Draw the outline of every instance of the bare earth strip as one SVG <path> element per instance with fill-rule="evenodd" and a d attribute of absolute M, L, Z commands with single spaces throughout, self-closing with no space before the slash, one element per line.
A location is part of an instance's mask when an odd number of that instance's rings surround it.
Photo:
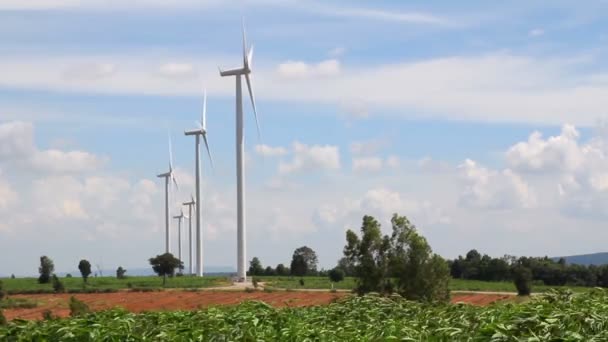
<path fill-rule="evenodd" d="M 120 307 L 132 312 L 172 310 L 193 310 L 218 305 L 235 305 L 247 300 L 260 300 L 277 307 L 292 306 L 304 306 L 325 305 L 350 294 L 346 292 L 310 291 L 279 291 L 271 292 L 257 291 L 253 292 L 218 290 L 190 291 L 175 290 L 170 291 L 148 292 L 132 292 L 124 291 L 113 293 L 75 294 L 74 296 L 88 305 L 94 311 Z M 4 310 L 4 314 L 8 320 L 17 319 L 41 319 L 44 311 L 51 310 L 53 314 L 63 318 L 69 316 L 68 301 L 72 294 L 37 294 L 33 295 L 15 295 L 11 297 L 33 299 L 39 303 L 36 308 L 26 309 L 10 309 Z M 461 302 L 476 305 L 486 305 L 511 298 L 512 294 L 495 293 L 452 293 L 452 303 Z"/>

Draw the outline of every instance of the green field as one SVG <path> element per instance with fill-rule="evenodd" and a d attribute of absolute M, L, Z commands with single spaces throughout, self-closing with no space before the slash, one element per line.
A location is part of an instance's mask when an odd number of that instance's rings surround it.
<path fill-rule="evenodd" d="M 331 281 L 326 277 L 302 277 L 259 276 L 257 281 L 265 282 L 267 286 L 276 288 L 299 289 L 331 289 Z M 516 288 L 512 282 L 490 282 L 473 280 L 451 279 L 449 286 L 450 290 L 455 291 L 478 291 L 501 292 L 516 292 Z M 568 288 L 575 292 L 587 291 L 591 288 L 583 287 L 574 287 L 568 286 L 562 287 L 539 285 L 533 285 L 533 292 L 545 292 L 551 289 L 561 289 Z M 347 277 L 341 282 L 335 283 L 334 289 L 345 289 L 352 290 L 355 286 L 355 278 Z M 305 281 L 303 287 L 299 282 L 301 278 Z"/>
<path fill-rule="evenodd" d="M 594 290 L 582 294 L 554 293 L 519 304 L 498 304 L 482 307 L 460 304 L 426 304 L 408 301 L 397 296 L 383 297 L 370 295 L 362 297 L 349 297 L 326 306 L 275 308 L 260 302 L 246 302 L 236 306 L 213 307 L 197 311 L 151 312 L 136 314 L 120 310 L 104 311 L 66 319 L 53 319 L 39 322 L 17 320 L 0 327 L 0 341 L 398 341 L 608 341 L 608 292 L 604 290 Z"/>
<path fill-rule="evenodd" d="M 86 287 L 87 290 L 116 290 L 132 288 L 137 289 L 154 289 L 162 287 L 162 278 L 157 276 L 136 276 L 123 279 L 118 279 L 114 277 L 95 277 L 89 278 Z M 167 278 L 166 288 L 199 288 L 228 285 L 230 282 L 228 278 L 219 276 L 193 277 L 184 276 L 180 277 Z M 52 292 L 53 288 L 51 284 L 39 284 L 36 278 L 3 278 L 4 289 L 10 294 L 41 291 L 39 292 Z M 59 278 L 67 291 L 79 291 L 83 290 L 83 280 L 79 277 L 65 278 Z"/>

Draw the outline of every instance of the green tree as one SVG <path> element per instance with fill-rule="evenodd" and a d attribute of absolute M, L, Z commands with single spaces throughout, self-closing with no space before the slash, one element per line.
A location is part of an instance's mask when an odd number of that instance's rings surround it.
<path fill-rule="evenodd" d="M 250 262 L 250 267 L 248 272 L 250 276 L 259 275 L 263 275 L 264 273 L 264 269 L 260 261 L 257 257 L 254 257 Z"/>
<path fill-rule="evenodd" d="M 264 275 L 267 276 L 274 276 L 276 273 L 274 269 L 270 266 L 267 266 L 264 271 Z"/>
<path fill-rule="evenodd" d="M 128 271 L 126 270 L 120 266 L 119 266 L 116 271 L 116 275 L 117 279 L 122 279 L 126 278 L 125 273 Z"/>
<path fill-rule="evenodd" d="M 3 283 L 0 279 L 0 300 L 4 299 L 5 295 L 6 297 L 6 292 L 5 292 Z"/>
<path fill-rule="evenodd" d="M 276 271 L 276 275 L 280 276 L 284 276 L 289 274 L 289 271 L 282 263 L 277 265 L 275 271 Z"/>
<path fill-rule="evenodd" d="M 176 258 L 170 253 L 165 253 L 149 259 L 149 263 L 150 263 L 155 273 L 159 276 L 163 276 L 163 286 L 167 285 L 166 284 L 166 276 L 174 277 L 176 269 L 183 269 L 183 262 Z"/>
<path fill-rule="evenodd" d="M 56 293 L 61 293 L 65 292 L 65 288 L 63 284 L 58 277 L 54 274 L 52 276 L 52 284 L 53 288 Z"/>
<path fill-rule="evenodd" d="M 528 268 L 524 266 L 519 265 L 514 267 L 513 271 L 514 283 L 516 287 L 519 296 L 527 296 L 531 294 L 532 271 Z"/>
<path fill-rule="evenodd" d="M 310 248 L 306 246 L 301 247 L 296 249 L 293 254 L 291 264 L 290 266 L 291 274 L 296 276 L 315 275 L 317 272 L 317 268 L 318 260 L 315 251 Z"/>
<path fill-rule="evenodd" d="M 336 267 L 328 272 L 329 279 L 334 283 L 342 281 L 344 278 L 344 271 L 340 268 Z"/>
<path fill-rule="evenodd" d="M 79 269 L 84 282 L 85 283 L 87 283 L 87 280 L 89 276 L 92 272 L 91 271 L 91 266 L 90 262 L 84 259 L 83 259 L 79 261 L 78 269 Z"/>
<path fill-rule="evenodd" d="M 52 273 L 54 272 L 54 264 L 52 260 L 46 256 L 41 256 L 40 259 L 39 273 L 40 275 L 38 279 L 38 283 L 45 284 L 50 282 Z"/>
<path fill-rule="evenodd" d="M 450 272 L 447 262 L 437 254 L 433 254 L 431 248 L 425 238 L 418 233 L 414 225 L 404 216 L 394 214 L 391 220 L 393 231 L 391 238 L 391 249 L 390 253 L 391 273 L 398 278 L 397 291 L 407 299 L 425 301 L 448 301 Z"/>

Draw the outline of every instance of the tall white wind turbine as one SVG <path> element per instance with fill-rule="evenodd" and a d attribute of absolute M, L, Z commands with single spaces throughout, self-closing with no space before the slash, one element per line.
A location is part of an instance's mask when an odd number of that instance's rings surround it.
<path fill-rule="evenodd" d="M 231 76 L 235 76 L 236 80 L 236 153 L 237 175 L 237 273 L 238 281 L 242 282 L 246 281 L 246 242 L 245 237 L 246 233 L 245 206 L 245 196 L 244 192 L 245 184 L 244 145 L 242 91 L 241 82 L 241 77 L 244 75 L 252 106 L 258 135 L 260 139 L 260 131 L 252 83 L 251 67 L 252 63 L 253 46 L 247 50 L 247 45 L 244 22 L 242 26 L 243 42 L 243 66 L 239 68 L 228 70 L 219 69 L 221 77 Z"/>
<path fill-rule="evenodd" d="M 206 91 L 205 89 L 203 99 L 203 107 L 202 111 L 201 122 L 196 122 L 198 127 L 193 130 L 184 132 L 185 135 L 195 135 L 195 186 L 196 198 L 195 202 L 196 228 L 196 275 L 203 277 L 203 262 L 201 218 L 201 207 L 200 178 L 201 173 L 200 166 L 200 137 L 203 137 L 209 158 L 211 167 L 213 167 L 213 163 L 210 151 L 206 134 L 207 134 L 206 119 Z"/>
<path fill-rule="evenodd" d="M 165 233 L 166 247 L 165 252 L 170 254 L 171 250 L 170 248 L 170 244 L 169 215 L 170 217 L 169 208 L 169 184 L 171 180 L 177 189 L 178 185 L 176 179 L 174 175 L 173 163 L 172 150 L 171 139 L 169 134 L 169 171 L 156 176 L 160 178 L 165 178 L 165 224 L 166 228 Z"/>
<path fill-rule="evenodd" d="M 182 241 L 181 236 L 181 223 L 185 216 L 182 209 L 181 211 L 180 209 L 180 215 L 173 216 L 173 218 L 178 220 L 178 258 L 180 261 L 181 262 L 182 261 L 181 244 Z M 181 274 L 181 269 L 180 272 Z"/>
<path fill-rule="evenodd" d="M 188 206 L 188 210 L 189 228 L 189 244 L 188 242 L 189 250 L 189 275 L 193 275 L 193 264 L 192 259 L 193 261 L 192 248 L 192 208 L 195 204 L 196 202 L 193 196 L 191 194 L 191 201 L 187 202 L 184 202 L 183 205 Z"/>

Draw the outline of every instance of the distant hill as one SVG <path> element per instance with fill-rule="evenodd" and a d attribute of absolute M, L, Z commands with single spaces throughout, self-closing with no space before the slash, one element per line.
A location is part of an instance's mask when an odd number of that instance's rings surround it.
<path fill-rule="evenodd" d="M 596 253 L 579 255 L 567 256 L 563 257 L 566 261 L 567 264 L 591 265 L 597 265 L 608 264 L 608 252 L 603 252 L 601 253 Z M 553 257 L 552 259 L 556 261 L 560 259 L 561 257 Z"/>

